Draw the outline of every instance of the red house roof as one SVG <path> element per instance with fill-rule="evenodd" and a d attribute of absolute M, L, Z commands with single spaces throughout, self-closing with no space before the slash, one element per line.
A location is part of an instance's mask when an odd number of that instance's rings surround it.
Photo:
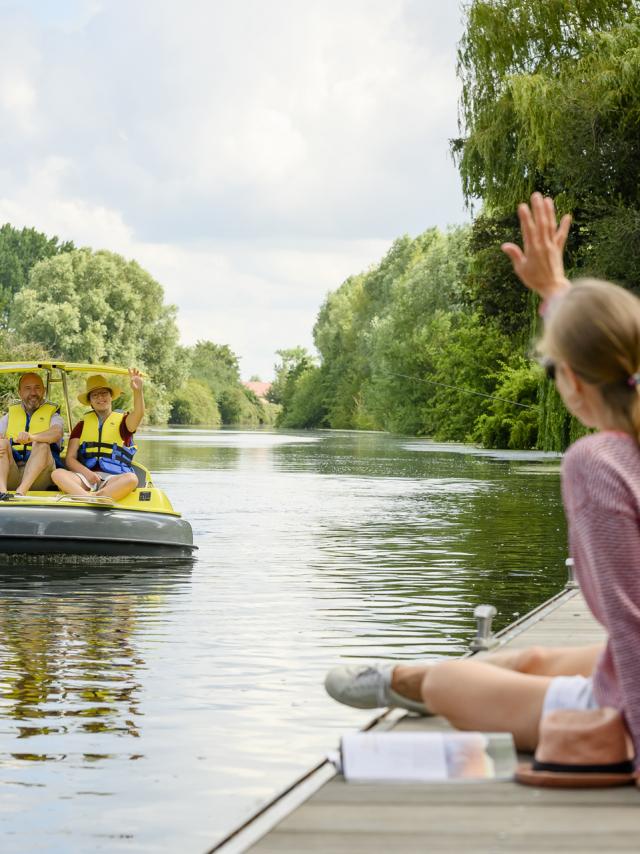
<path fill-rule="evenodd" d="M 259 398 L 264 399 L 271 387 L 272 383 L 268 382 L 251 381 L 247 381 L 242 384 L 250 390 Z"/>

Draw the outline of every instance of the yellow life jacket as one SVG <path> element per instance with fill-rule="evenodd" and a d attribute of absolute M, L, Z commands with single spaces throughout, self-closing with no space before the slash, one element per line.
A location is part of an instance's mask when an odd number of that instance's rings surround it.
<path fill-rule="evenodd" d="M 14 404 L 8 407 L 8 421 L 6 433 L 6 438 L 10 440 L 15 463 L 22 464 L 26 463 L 31 453 L 32 445 L 17 444 L 16 440 L 19 432 L 28 432 L 33 435 L 46 431 L 50 428 L 52 416 L 59 412 L 59 407 L 46 401 L 29 416 L 21 404 Z M 60 446 L 52 442 L 51 449 L 55 459 L 59 460 Z"/>
<path fill-rule="evenodd" d="M 90 411 L 84 417 L 83 427 L 79 440 L 78 461 L 90 469 L 96 469 L 111 474 L 119 474 L 133 471 L 132 459 L 137 450 L 135 446 L 124 446 L 120 431 L 120 426 L 126 414 L 120 411 L 114 411 L 100 424 L 98 417 L 94 411 Z"/>

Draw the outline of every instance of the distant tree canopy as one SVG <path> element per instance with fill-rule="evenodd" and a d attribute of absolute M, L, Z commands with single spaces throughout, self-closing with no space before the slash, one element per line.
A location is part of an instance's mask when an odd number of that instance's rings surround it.
<path fill-rule="evenodd" d="M 221 394 L 224 389 L 230 386 L 236 386 L 240 378 L 240 371 L 238 358 L 227 345 L 218 345 L 211 341 L 200 340 L 189 350 L 191 362 L 190 372 L 192 376 L 206 383 L 215 395 Z"/>
<path fill-rule="evenodd" d="M 186 390 L 199 391 L 196 396 L 199 402 L 196 408 L 185 404 L 185 390 L 175 400 L 170 419 L 174 423 L 187 423 L 185 412 L 197 412 L 197 419 L 191 422 L 195 424 L 204 423 L 201 419 L 203 410 L 215 412 L 214 422 L 226 424 L 242 424 L 250 426 L 273 423 L 277 414 L 276 409 L 258 399 L 255 394 L 243 386 L 240 380 L 240 372 L 238 356 L 226 345 L 219 345 L 209 340 L 200 340 L 192 347 L 186 348 L 185 353 L 189 367 L 189 375 L 197 385 L 191 384 Z"/>

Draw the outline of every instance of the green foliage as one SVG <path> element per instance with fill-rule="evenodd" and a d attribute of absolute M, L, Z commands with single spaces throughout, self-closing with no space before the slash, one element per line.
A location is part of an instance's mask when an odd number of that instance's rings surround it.
<path fill-rule="evenodd" d="M 228 387 L 235 387 L 239 383 L 240 375 L 238 358 L 227 345 L 218 345 L 211 341 L 200 340 L 190 351 L 190 375 L 206 383 L 217 397 Z"/>
<path fill-rule="evenodd" d="M 320 367 L 308 366 L 305 353 L 296 352 L 297 361 L 290 358 L 279 385 L 283 409 L 280 424 L 293 427 L 331 426 L 335 428 L 380 429 L 452 439 L 465 440 L 487 404 L 483 394 L 492 392 L 499 363 L 508 357 L 512 344 L 495 322 L 468 308 L 465 302 L 469 255 L 469 228 L 457 228 L 444 234 L 433 228 L 411 242 L 407 237 L 396 242 L 381 264 L 361 276 L 351 277 L 335 292 L 329 295 L 319 314 L 313 334 L 323 360 Z"/>
<path fill-rule="evenodd" d="M 9 315 L 13 300 L 28 282 L 31 269 L 40 261 L 74 249 L 72 241 L 60 243 L 57 237 L 50 238 L 32 228 L 15 229 L 9 224 L 4 224 L 0 229 L 0 328 L 7 328 L 9 321 Z"/>
<path fill-rule="evenodd" d="M 446 235 L 433 230 L 418 238 L 420 253 L 393 287 L 389 304 L 373 324 L 369 336 L 371 374 L 363 388 L 364 402 L 376 426 L 403 433 L 425 433 L 426 402 L 430 399 L 435 387 L 427 382 L 432 377 L 442 353 L 434 341 L 443 339 L 451 329 L 452 317 L 462 312 L 463 282 L 467 273 L 469 231 L 465 228 L 452 230 Z"/>
<path fill-rule="evenodd" d="M 461 138 L 452 143 L 469 203 L 479 197 L 485 206 L 474 223 L 467 297 L 486 317 L 494 317 L 518 349 L 536 331 L 535 302 L 527 299 L 498 249 L 501 241 L 519 239 L 513 211 L 535 189 L 554 196 L 560 212 L 571 211 L 574 219 L 566 261 L 572 275 L 594 275 L 615 280 L 637 291 L 640 287 L 637 260 L 640 243 L 640 136 L 640 4 L 633 0 L 473 0 L 466 6 L 466 30 L 459 46 L 458 69 L 463 88 L 460 109 Z M 583 428 L 567 414 L 554 389 L 542 380 L 536 395 L 540 405 L 538 445 L 561 451 Z M 483 423 L 485 441 L 520 441 L 494 412 Z"/>
<path fill-rule="evenodd" d="M 183 387 L 173 396 L 169 421 L 174 424 L 197 425 L 202 425 L 210 427 L 219 427 L 221 423 L 221 415 L 215 398 L 208 385 L 201 381 L 190 377 Z"/>
<path fill-rule="evenodd" d="M 38 343 L 21 340 L 12 332 L 3 329 L 0 333 L 0 361 L 14 361 L 23 362 L 38 361 L 47 357 L 48 355 L 44 347 Z M 0 373 L 0 411 L 5 412 L 8 404 L 15 401 L 18 397 L 17 390 L 19 375 Z"/>
<path fill-rule="evenodd" d="M 202 340 L 186 350 L 189 376 L 207 388 L 215 404 L 222 423 L 255 426 L 265 423 L 272 423 L 276 416 L 271 407 L 266 406 L 250 391 L 241 384 L 238 356 L 226 345 L 220 345 L 210 341 Z"/>
<path fill-rule="evenodd" d="M 290 383 L 287 393 L 287 403 L 277 421 L 278 426 L 304 429 L 327 426 L 326 417 L 326 410 L 324 401 L 325 391 L 321 367 L 307 365 Z"/>
<path fill-rule="evenodd" d="M 298 347 L 277 350 L 275 355 L 279 356 L 279 360 L 274 367 L 275 378 L 267 395 L 268 400 L 275 404 L 283 404 L 291 395 L 297 379 L 306 369 L 314 363 L 314 359 L 304 347 Z"/>
<path fill-rule="evenodd" d="M 488 412 L 481 416 L 476 423 L 472 436 L 473 440 L 481 442 L 485 447 L 495 448 L 524 449 L 537 447 L 539 422 L 538 393 L 542 383 L 550 385 L 538 365 L 527 361 L 521 356 L 515 356 L 511 364 L 503 363 L 496 375 L 497 384 L 492 394 L 496 397 L 488 403 Z M 513 406 L 514 402 L 523 406 Z"/>
<path fill-rule="evenodd" d="M 149 416 L 151 421 L 167 420 L 169 393 L 181 384 L 184 377 L 184 363 L 177 355 L 178 332 L 175 320 L 176 307 L 163 305 L 163 288 L 134 261 L 127 261 L 119 255 L 103 251 L 93 253 L 88 248 L 64 253 L 40 262 L 32 269 L 29 283 L 15 298 L 10 321 L 18 336 L 26 340 L 36 340 L 59 358 L 73 361 L 104 362 L 138 366 L 148 371 L 153 381 L 154 391 L 149 394 Z"/>
<path fill-rule="evenodd" d="M 323 385 L 316 371 L 315 358 L 303 347 L 298 346 L 293 348 L 283 349 L 276 351 L 281 360 L 274 366 L 275 378 L 269 391 L 268 398 L 273 404 L 278 406 L 276 426 L 307 428 L 320 426 L 324 420 Z"/>
<path fill-rule="evenodd" d="M 465 298 L 471 306 L 487 318 L 494 319 L 503 332 L 513 338 L 522 340 L 523 346 L 531 327 L 532 305 L 535 313 L 535 297 L 514 277 L 510 261 L 500 248 L 503 242 L 519 242 L 519 226 L 516 214 L 513 212 L 503 217 L 482 213 L 475 219 L 471 227 L 469 270 L 465 282 Z"/>
<path fill-rule="evenodd" d="M 458 52 L 458 73 L 462 83 L 461 126 L 464 136 L 454 142 L 466 196 L 482 198 L 486 205 L 510 211 L 534 189 L 546 189 L 556 195 L 566 189 L 564 170 L 549 170 L 550 142 L 555 154 L 560 152 L 553 140 L 561 137 L 567 142 L 562 160 L 567 164 L 585 163 L 585 155 L 597 150 L 597 130 L 590 141 L 586 136 L 575 137 L 577 113 L 583 112 L 579 102 L 590 98 L 592 73 L 585 79 L 584 57 L 593 49 L 594 39 L 606 41 L 606 33 L 635 18 L 638 4 L 629 0 L 474 0 L 466 8 L 467 24 Z M 576 86 L 556 85 L 573 73 Z M 612 78 L 608 80 L 609 94 L 617 83 Z M 588 146 L 586 151 L 579 147 L 586 142 Z M 577 106 L 571 99 L 578 96 Z"/>
<path fill-rule="evenodd" d="M 248 390 L 240 386 L 228 386 L 223 389 L 218 398 L 218 404 L 223 423 L 251 426 L 258 426 L 261 422 L 259 403 L 256 397 Z"/>
<path fill-rule="evenodd" d="M 429 378 L 435 383 L 421 410 L 421 433 L 440 439 L 464 441 L 472 434 L 476 421 L 484 412 L 489 401 L 481 395 L 494 394 L 496 372 L 499 365 L 509 354 L 509 341 L 492 322 L 483 319 L 477 314 L 459 313 L 438 316 L 438 328 L 434 328 L 428 346 L 434 368 Z"/>

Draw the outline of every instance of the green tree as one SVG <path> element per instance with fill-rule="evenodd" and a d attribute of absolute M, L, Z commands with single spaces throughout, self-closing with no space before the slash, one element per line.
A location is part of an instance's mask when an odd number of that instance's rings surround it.
<path fill-rule="evenodd" d="M 640 240 L 640 141 L 637 130 L 640 113 L 640 4 L 635 0 L 474 0 L 466 6 L 467 26 L 458 52 L 458 70 L 462 85 L 460 120 L 461 137 L 452 143 L 469 203 L 480 198 L 484 207 L 473 225 L 467 295 L 470 306 L 496 321 L 521 351 L 537 327 L 535 299 L 527 296 L 499 250 L 500 242 L 520 240 L 514 208 L 535 189 L 554 196 L 561 212 L 572 211 L 574 222 L 566 255 L 570 274 L 610 277 L 633 289 L 640 290 L 637 257 Z M 574 419 L 569 418 L 549 384 L 542 382 L 536 392 L 541 407 L 537 440 L 544 448 L 561 449 L 581 430 Z M 525 440 L 521 419 L 509 416 L 499 430 L 497 410 L 482 423 L 486 442 L 509 434 L 508 442 Z M 503 375 L 499 384 L 525 382 L 525 371 L 508 364 L 516 373 Z"/>
<path fill-rule="evenodd" d="M 226 345 L 220 345 L 211 341 L 201 340 L 187 350 L 189 376 L 205 385 L 213 396 L 223 424 L 236 424 L 248 426 L 256 426 L 262 424 L 273 424 L 276 417 L 276 408 L 263 402 L 240 382 L 239 357 Z"/>
<path fill-rule="evenodd" d="M 556 195 L 566 189 L 565 185 L 556 186 L 555 176 L 548 171 L 544 150 L 551 134 L 562 135 L 568 144 L 566 152 L 568 161 L 578 152 L 579 157 L 575 164 L 584 160 L 585 151 L 572 147 L 577 141 L 565 123 L 572 123 L 573 109 L 564 112 L 560 123 L 549 114 L 560 112 L 554 98 L 559 93 L 552 84 L 574 68 L 593 50 L 594 40 L 607 40 L 605 33 L 636 19 L 638 3 L 632 0 L 473 0 L 466 7 L 466 28 L 458 48 L 458 74 L 462 84 L 460 111 L 461 138 L 453 141 L 453 149 L 458 159 L 465 194 L 468 199 L 479 198 L 491 209 L 497 206 L 508 213 L 535 189 L 548 190 Z M 583 79 L 583 90 L 588 98 L 589 81 Z M 617 87 L 619 81 L 611 79 L 608 86 Z"/>
<path fill-rule="evenodd" d="M 322 368 L 315 365 L 307 365 L 296 377 L 287 396 L 287 405 L 281 412 L 276 423 L 280 427 L 306 429 L 328 426 L 325 399 L 326 394 L 323 379 Z"/>
<path fill-rule="evenodd" d="M 316 362 L 314 358 L 304 347 L 298 346 L 297 347 L 281 349 L 276 351 L 279 360 L 274 366 L 274 372 L 275 378 L 266 397 L 270 402 L 282 405 L 291 394 L 297 378 L 308 368 Z"/>
<path fill-rule="evenodd" d="M 7 223 L 0 227 L 0 328 L 8 327 L 10 310 L 15 297 L 28 282 L 31 269 L 40 261 L 62 253 L 72 251 L 75 247 L 71 241 L 60 243 L 57 237 L 50 238 L 32 228 L 23 228 L 19 230 Z"/>
<path fill-rule="evenodd" d="M 174 424 L 197 425 L 202 425 L 210 427 L 219 427 L 222 420 L 216 399 L 207 384 L 194 378 L 189 378 L 181 389 L 175 393 L 172 400 L 169 421 Z"/>
<path fill-rule="evenodd" d="M 169 394 L 184 382 L 186 365 L 183 353 L 179 350 L 175 306 L 164 305 L 162 287 L 134 261 L 128 261 L 113 253 L 83 249 L 64 253 L 40 262 L 32 269 L 29 284 L 16 295 L 11 316 L 11 323 L 20 339 L 37 341 L 56 358 L 77 361 L 117 363 L 138 366 L 148 371 L 153 381 L 149 410 L 151 420 L 167 420 Z"/>
<path fill-rule="evenodd" d="M 239 360 L 236 354 L 226 345 L 218 345 L 211 341 L 201 340 L 191 349 L 191 358 L 190 375 L 206 383 L 218 398 L 226 388 L 237 386 L 240 380 Z"/>
<path fill-rule="evenodd" d="M 541 383 L 547 382 L 540 367 L 521 356 L 515 358 L 512 365 L 502 364 L 497 374 L 497 383 L 493 393 L 494 397 L 487 405 L 488 411 L 479 417 L 474 426 L 472 438 L 482 443 L 485 447 L 496 448 L 524 449 L 537 447 L 540 412 L 538 399 Z"/>
<path fill-rule="evenodd" d="M 9 361 L 25 362 L 38 361 L 47 358 L 48 354 L 42 345 L 36 342 L 24 341 L 20 339 L 12 331 L 2 330 L 0 334 L 0 362 Z M 0 373 L 0 412 L 6 412 L 7 405 L 18 398 L 17 387 L 19 375 L 11 373 Z"/>

